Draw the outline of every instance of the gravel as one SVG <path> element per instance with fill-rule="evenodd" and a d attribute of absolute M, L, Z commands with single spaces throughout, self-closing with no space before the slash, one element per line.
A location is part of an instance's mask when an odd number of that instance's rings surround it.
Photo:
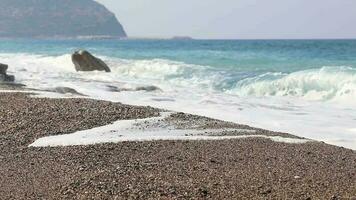
<path fill-rule="evenodd" d="M 149 107 L 131 106 L 115 103 L 85 99 L 58 99 L 30 98 L 24 94 L 14 93 L 0 93 L 0 199 L 356 199 L 356 151 L 317 142 L 298 144 L 277 143 L 270 140 L 261 138 L 215 141 L 174 141 L 128 142 L 85 146 L 46 148 L 28 148 L 28 145 L 40 137 L 74 132 L 108 124 L 121 119 L 132 119 L 158 116 L 161 110 Z M 192 126 L 185 119 L 190 118 L 196 128 L 205 128 L 223 126 L 248 127 L 216 120 L 179 113 L 171 117 L 170 122 L 186 127 Z M 269 135 L 283 135 L 289 138 L 289 134 L 278 133 L 255 129 Z"/>

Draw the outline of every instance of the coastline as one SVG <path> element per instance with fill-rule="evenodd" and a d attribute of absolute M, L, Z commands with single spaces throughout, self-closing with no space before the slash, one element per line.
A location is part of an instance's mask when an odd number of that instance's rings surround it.
<path fill-rule="evenodd" d="M 311 142 L 298 144 L 279 142 L 275 142 L 267 138 L 249 138 L 225 140 L 183 141 L 140 141 L 99 144 L 84 146 L 50 147 L 27 147 L 34 141 L 43 137 L 76 132 L 110 124 L 118 120 L 141 119 L 158 116 L 162 110 L 149 107 L 128 105 L 88 99 L 59 99 L 31 98 L 22 93 L 0 93 L 0 111 L 7 114 L 0 116 L 0 142 L 1 146 L 0 155 L 0 182 L 5 183 L 0 185 L 0 196 L 6 199 L 63 198 L 79 199 L 88 198 L 151 198 L 158 199 L 185 198 L 200 199 L 204 198 L 221 199 L 251 198 L 312 199 L 351 199 L 356 197 L 355 169 L 356 163 L 356 151 L 317 142 Z M 187 121 L 203 121 L 210 128 L 219 126 L 239 128 L 248 126 L 229 123 L 202 117 L 180 113 L 170 119 L 175 123 L 188 126 Z M 299 138 L 289 134 L 279 133 L 256 129 L 260 134 Z"/>
<path fill-rule="evenodd" d="M 95 99 L 126 103 L 132 105 L 148 105 L 159 108 L 195 114 L 271 130 L 291 133 L 300 136 L 355 150 L 356 138 L 355 130 L 356 108 L 354 104 L 355 62 L 353 53 L 355 41 L 341 41 L 337 40 L 328 42 L 316 41 L 206 41 L 196 40 L 192 43 L 173 41 L 120 41 L 113 47 L 110 42 L 80 41 L 62 41 L 42 40 L 14 41 L 10 40 L 1 44 L 0 61 L 9 65 L 9 74 L 16 75 L 18 83 L 26 84 L 28 88 L 34 88 L 44 90 L 57 90 L 56 87 L 72 88 L 82 94 Z M 78 48 L 89 50 L 96 56 L 106 62 L 112 69 L 112 73 L 99 73 L 95 72 L 81 73 L 76 72 L 72 63 L 70 53 Z M 138 88 L 156 86 L 161 90 L 146 92 L 130 92 Z M 193 58 L 189 53 L 195 49 L 200 49 Z M 300 51 L 301 60 L 293 56 L 296 51 Z M 340 53 L 339 48 L 346 48 Z M 168 54 L 163 52 L 166 47 Z M 253 52 L 254 56 L 248 53 Z"/>

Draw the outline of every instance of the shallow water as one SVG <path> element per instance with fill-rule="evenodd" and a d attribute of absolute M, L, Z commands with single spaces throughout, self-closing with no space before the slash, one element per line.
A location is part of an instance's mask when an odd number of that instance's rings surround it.
<path fill-rule="evenodd" d="M 294 40 L 218 41 L 181 41 L 159 40 L 95 41 L 73 40 L 0 40 L 0 62 L 10 65 L 9 73 L 15 74 L 18 82 L 39 89 L 49 89 L 57 87 L 70 87 L 93 98 L 140 105 L 148 105 L 212 117 L 273 130 L 290 132 L 296 135 L 350 148 L 356 149 L 356 57 L 356 40 Z M 70 56 L 71 52 L 81 48 L 87 49 L 105 60 L 112 69 L 112 73 L 96 72 L 75 72 Z M 120 89 L 134 89 L 140 86 L 153 86 L 158 86 L 162 90 L 152 91 L 136 91 L 114 92 L 109 89 L 114 86 Z"/>

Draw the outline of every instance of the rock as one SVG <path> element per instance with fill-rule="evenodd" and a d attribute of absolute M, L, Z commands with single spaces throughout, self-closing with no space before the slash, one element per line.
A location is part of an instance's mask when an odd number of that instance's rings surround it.
<path fill-rule="evenodd" d="M 15 81 L 15 77 L 13 75 L 1 74 L 0 75 L 0 81 L 3 82 L 14 82 Z"/>
<path fill-rule="evenodd" d="M 7 68 L 8 70 L 8 65 L 0 63 L 0 74 L 6 74 Z"/>
<path fill-rule="evenodd" d="M 136 90 L 137 91 L 145 91 L 149 92 L 161 90 L 161 89 L 155 86 L 139 86 L 141 87 L 137 87 Z"/>
<path fill-rule="evenodd" d="M 115 86 L 109 85 L 107 85 L 108 91 L 113 92 L 119 92 L 130 91 L 134 91 L 132 89 L 124 88 L 120 88 Z"/>
<path fill-rule="evenodd" d="M 13 75 L 9 75 L 6 73 L 8 68 L 8 65 L 4 64 L 1 64 L 0 62 L 0 82 L 13 82 L 15 81 L 15 77 Z"/>
<path fill-rule="evenodd" d="M 261 194 L 266 195 L 273 193 L 272 192 L 272 190 L 270 189 L 266 189 L 262 191 Z"/>
<path fill-rule="evenodd" d="M 110 85 L 106 85 L 106 86 L 108 89 L 108 91 L 113 92 L 120 92 L 119 88 L 115 86 Z"/>
<path fill-rule="evenodd" d="M 111 92 L 117 92 L 134 91 L 144 91 L 149 92 L 158 91 L 162 91 L 161 89 L 155 86 L 141 86 L 134 88 L 119 88 L 115 86 L 109 85 L 107 85 L 108 90 Z"/>
<path fill-rule="evenodd" d="M 2 82 L 6 81 L 6 75 L 2 74 L 0 74 L 0 82 Z"/>
<path fill-rule="evenodd" d="M 97 58 L 91 54 L 87 51 L 83 50 L 79 51 L 77 51 L 73 54 L 72 55 L 72 61 L 75 66 L 76 71 L 102 71 L 111 72 L 110 68 L 104 63 L 101 59 Z"/>
<path fill-rule="evenodd" d="M 79 95 L 83 96 L 84 95 L 80 93 L 75 90 L 75 89 L 67 87 L 57 87 L 52 90 L 49 91 L 51 91 L 62 94 L 70 94 Z"/>

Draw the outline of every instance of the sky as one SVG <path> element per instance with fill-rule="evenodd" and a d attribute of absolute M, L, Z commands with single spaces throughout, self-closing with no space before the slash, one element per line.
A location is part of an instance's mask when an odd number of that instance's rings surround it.
<path fill-rule="evenodd" d="M 114 12 L 130 37 L 168 38 L 175 36 L 189 36 L 194 38 L 209 39 L 295 39 L 356 38 L 356 0 L 96 0 L 103 4 L 110 10 Z"/>

